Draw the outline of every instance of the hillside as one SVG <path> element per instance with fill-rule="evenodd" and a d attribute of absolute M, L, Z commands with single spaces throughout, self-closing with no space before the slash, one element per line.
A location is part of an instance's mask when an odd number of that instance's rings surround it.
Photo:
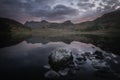
<path fill-rule="evenodd" d="M 115 28 L 119 29 L 118 28 L 120 29 L 120 10 L 116 10 L 116 11 L 109 13 L 103 15 L 102 17 L 98 18 L 95 20 L 94 21 L 96 25 L 104 29 Z"/>
<path fill-rule="evenodd" d="M 2 47 L 11 45 L 21 41 L 21 39 L 22 41 L 24 37 L 25 38 L 27 34 L 25 34 L 25 32 L 30 30 L 30 29 L 26 27 L 22 24 L 14 20 L 5 18 L 0 18 L 0 49 Z"/>
<path fill-rule="evenodd" d="M 27 29 L 26 30 L 30 28 L 26 27 L 22 24 L 14 20 L 6 18 L 0 18 L 0 32 L 5 32 L 3 33 L 8 32 L 10 32 L 14 30 L 19 31 L 23 29 Z"/>
<path fill-rule="evenodd" d="M 80 29 L 78 30 L 82 29 L 86 31 L 102 30 L 113 30 L 120 29 L 120 10 L 118 10 L 105 14 L 102 16 L 94 20 L 95 21 L 90 21 L 78 24 L 76 27 L 76 29 Z"/>

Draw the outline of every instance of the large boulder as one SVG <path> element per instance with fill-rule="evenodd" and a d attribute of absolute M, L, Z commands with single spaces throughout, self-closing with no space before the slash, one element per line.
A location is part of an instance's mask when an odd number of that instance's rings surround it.
<path fill-rule="evenodd" d="M 52 69 L 57 70 L 63 69 L 70 64 L 73 63 L 73 59 L 72 52 L 70 49 L 64 48 L 59 48 L 53 51 L 52 52 L 49 57 L 49 63 Z"/>

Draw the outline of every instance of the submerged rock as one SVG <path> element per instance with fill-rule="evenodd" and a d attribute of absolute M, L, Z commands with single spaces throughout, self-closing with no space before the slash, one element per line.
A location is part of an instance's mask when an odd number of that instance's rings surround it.
<path fill-rule="evenodd" d="M 58 70 L 63 69 L 67 66 L 72 63 L 73 60 L 72 51 L 68 49 L 64 48 L 61 48 L 57 49 L 53 51 L 52 52 L 50 56 L 49 57 L 49 63 L 52 69 L 53 68 L 54 70 Z"/>
<path fill-rule="evenodd" d="M 69 68 L 65 68 L 65 69 L 59 71 L 58 73 L 62 76 L 66 76 L 68 74 L 69 70 Z"/>
<path fill-rule="evenodd" d="M 45 65 L 44 68 L 46 69 L 50 69 L 50 66 L 49 65 Z"/>
<path fill-rule="evenodd" d="M 51 70 L 49 71 L 45 74 L 46 79 L 47 78 L 51 79 L 55 78 L 53 79 L 60 77 L 60 75 L 56 72 L 52 70 Z"/>

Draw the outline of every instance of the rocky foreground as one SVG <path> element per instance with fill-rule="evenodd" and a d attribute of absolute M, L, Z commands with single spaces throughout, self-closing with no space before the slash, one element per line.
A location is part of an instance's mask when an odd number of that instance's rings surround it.
<path fill-rule="evenodd" d="M 93 77 L 91 78 L 95 79 L 99 77 L 101 77 L 98 80 L 102 78 L 105 78 L 105 80 L 109 80 L 113 79 L 118 80 L 120 79 L 120 57 L 111 53 L 106 52 L 95 46 L 91 44 L 87 44 L 74 41 L 76 42 L 72 42 L 70 45 L 63 47 L 58 48 L 54 50 L 53 50 L 49 56 L 49 65 L 44 66 L 47 70 L 48 68 L 48 72 L 46 72 L 45 77 L 48 79 L 74 79 L 79 80 L 77 79 L 82 79 L 86 80 L 90 78 L 88 77 Z"/>

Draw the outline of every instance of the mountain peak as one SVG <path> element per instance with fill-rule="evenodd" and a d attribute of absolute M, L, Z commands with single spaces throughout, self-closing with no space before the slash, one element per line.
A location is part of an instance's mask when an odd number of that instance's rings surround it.
<path fill-rule="evenodd" d="M 68 20 L 62 23 L 68 25 L 72 25 L 74 24 L 70 21 L 72 20 Z"/>
<path fill-rule="evenodd" d="M 44 20 L 42 20 L 41 23 L 50 23 L 48 21 Z"/>

